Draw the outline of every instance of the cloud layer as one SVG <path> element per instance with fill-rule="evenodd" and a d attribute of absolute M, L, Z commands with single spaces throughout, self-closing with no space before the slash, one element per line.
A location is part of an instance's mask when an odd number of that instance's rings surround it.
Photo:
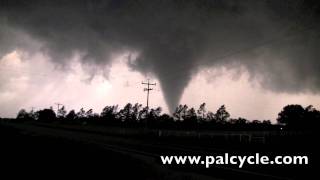
<path fill-rule="evenodd" d="M 0 9 L 0 57 L 16 49 L 31 53 L 42 52 L 50 57 L 51 61 L 63 67 L 69 67 L 70 59 L 76 54 L 80 54 L 82 64 L 91 68 L 91 73 L 102 71 L 111 65 L 114 56 L 125 53 L 137 54 L 136 58 L 132 59 L 128 62 L 131 68 L 145 74 L 150 74 L 158 78 L 170 111 L 177 105 L 185 88 L 194 74 L 204 67 L 219 67 L 236 68 L 248 72 L 252 81 L 259 81 L 264 88 L 274 91 L 294 93 L 305 92 L 319 93 L 320 87 L 320 78 L 319 46 L 319 6 L 313 3 L 301 1 L 245 1 L 235 0 L 219 1 L 199 0 L 195 1 L 181 0 L 166 1 L 160 0 L 137 0 L 133 1 L 117 0 L 102 1 L 98 0 L 66 1 L 26 1 L 15 0 L 2 2 Z"/>

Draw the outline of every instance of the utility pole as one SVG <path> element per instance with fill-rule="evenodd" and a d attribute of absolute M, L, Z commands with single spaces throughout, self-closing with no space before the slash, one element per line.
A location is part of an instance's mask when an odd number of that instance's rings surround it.
<path fill-rule="evenodd" d="M 60 105 L 64 105 L 60 103 L 54 103 L 56 104 L 58 109 L 57 110 L 57 114 L 59 110 L 60 109 Z"/>
<path fill-rule="evenodd" d="M 150 86 L 154 86 L 157 84 L 155 83 L 150 83 L 148 78 L 147 82 L 142 82 L 143 85 L 147 85 L 147 88 L 144 88 L 144 91 L 147 91 L 147 107 L 149 110 L 149 91 L 153 90 L 154 89 L 150 88 Z"/>
<path fill-rule="evenodd" d="M 34 112 L 35 107 L 30 107 L 32 112 Z"/>

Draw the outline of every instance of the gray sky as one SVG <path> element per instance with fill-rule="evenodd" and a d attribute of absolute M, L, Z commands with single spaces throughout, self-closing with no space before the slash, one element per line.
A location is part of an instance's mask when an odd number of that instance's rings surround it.
<path fill-rule="evenodd" d="M 151 105 L 164 107 L 168 113 L 179 103 L 184 103 L 197 108 L 201 102 L 207 102 L 209 110 L 214 111 L 222 104 L 226 105 L 233 117 L 240 116 L 251 119 L 274 119 L 284 105 L 294 103 L 305 105 L 312 104 L 319 109 L 320 72 L 319 53 L 319 6 L 305 1 L 241 1 L 237 0 L 215 1 L 202 0 L 196 1 L 163 1 L 159 0 L 149 1 L 140 0 L 134 1 L 119 0 L 99 1 L 31 1 L 27 2 L 18 0 L 1 3 L 0 10 L 0 100 L 2 105 L 0 116 L 14 116 L 18 109 L 35 107 L 40 108 L 52 106 L 54 102 L 60 102 L 66 105 L 68 109 L 92 108 L 99 112 L 104 105 L 146 102 L 141 81 L 149 78 L 159 84 L 151 96 Z"/>
<path fill-rule="evenodd" d="M 86 109 L 94 108 L 95 112 L 100 112 L 105 105 L 120 104 L 121 107 L 128 102 L 135 103 L 137 102 L 145 105 L 146 101 L 146 93 L 142 91 L 143 87 L 140 82 L 146 79 L 147 77 L 138 72 L 132 70 L 126 65 L 127 55 L 123 55 L 116 58 L 114 63 L 109 71 L 109 80 L 102 75 L 97 75 L 89 82 L 86 80 L 91 76 L 82 67 L 77 56 L 71 59 L 72 63 L 72 68 L 67 71 L 58 68 L 43 55 L 39 54 L 23 59 L 21 53 L 15 51 L 2 58 L 0 62 L 1 68 L 0 75 L 2 84 L 0 94 L 0 100 L 3 105 L 0 112 L 0 117 L 15 117 L 18 110 L 22 107 L 30 111 L 33 106 L 37 109 L 53 106 L 56 110 L 56 105 L 53 103 L 59 102 L 64 104 L 68 110 L 74 109 L 79 110 L 82 106 Z M 220 105 L 225 104 L 232 117 L 245 117 L 249 119 L 268 119 L 275 120 L 282 107 L 288 104 L 298 104 L 307 105 L 312 104 L 319 109 L 320 105 L 320 96 L 316 94 L 303 93 L 297 94 L 272 92 L 261 87 L 260 83 L 254 83 L 250 82 L 248 73 L 242 73 L 240 77 L 238 72 L 234 70 L 207 68 L 195 75 L 185 89 L 180 102 L 191 106 L 198 107 L 202 102 L 206 102 L 208 110 L 215 111 Z M 169 112 L 158 80 L 150 77 L 151 81 L 158 83 L 154 91 L 151 91 L 150 98 L 151 107 L 162 106 L 165 112 Z"/>

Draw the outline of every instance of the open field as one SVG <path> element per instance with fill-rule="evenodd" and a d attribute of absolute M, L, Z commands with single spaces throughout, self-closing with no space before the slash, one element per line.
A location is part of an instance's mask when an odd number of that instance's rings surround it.
<path fill-rule="evenodd" d="M 270 146 L 267 144 L 252 145 L 238 144 L 234 146 L 220 144 L 208 143 L 208 139 L 204 140 L 192 138 L 173 138 L 146 136 L 131 136 L 112 134 L 106 130 L 82 129 L 79 127 L 64 127 L 29 124 L 6 123 L 1 125 L 2 153 L 7 155 L 3 162 L 7 164 L 8 169 L 26 170 L 30 173 L 37 172 L 51 173 L 57 175 L 63 172 L 68 172 L 68 174 L 88 174 L 103 175 L 107 177 L 118 177 L 122 179 L 128 177 L 135 177 L 141 179 L 187 179 L 227 179 L 234 179 L 234 177 L 242 177 L 248 179 L 298 179 L 305 173 L 311 173 L 313 169 L 312 164 L 298 167 L 292 166 L 285 167 L 267 166 L 262 168 L 252 167 L 243 169 L 239 169 L 232 167 L 215 167 L 208 169 L 201 167 L 170 167 L 161 165 L 159 161 L 159 155 L 172 155 L 178 153 L 182 155 L 200 155 L 198 154 L 210 155 L 214 153 L 231 152 L 241 154 L 245 154 L 250 152 L 279 153 L 294 153 L 296 152 L 312 154 L 306 151 L 311 147 L 295 149 L 289 146 L 285 149 L 281 147 Z"/>

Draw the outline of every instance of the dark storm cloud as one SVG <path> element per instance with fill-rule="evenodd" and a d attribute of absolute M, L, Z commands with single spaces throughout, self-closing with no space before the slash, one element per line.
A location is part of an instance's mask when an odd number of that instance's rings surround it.
<path fill-rule="evenodd" d="M 27 1 L 11 0 L 1 2 L 1 25 L 6 27 L 0 29 L 0 53 L 5 54 L 17 48 L 32 50 L 27 42 L 21 42 L 17 35 L 23 34 L 31 37 L 42 44 L 41 50 L 49 55 L 50 59 L 59 64 L 66 65 L 74 53 L 80 53 L 84 64 L 95 66 L 109 66 L 113 55 L 128 52 L 138 53 L 137 59 L 128 62 L 132 68 L 143 73 L 148 73 L 157 77 L 161 83 L 165 98 L 170 110 L 179 102 L 182 93 L 194 73 L 203 67 L 244 67 L 249 73 L 252 79 L 259 80 L 263 87 L 280 92 L 302 92 L 309 91 L 318 93 L 320 89 L 320 63 L 318 59 L 319 55 L 319 26 L 317 20 L 319 7 L 315 4 L 308 4 L 304 1 L 279 1 L 201 0 L 175 0 L 171 1 L 157 0 L 139 0 L 133 1 L 116 0 L 102 1 L 98 0 L 86 1 Z"/>

